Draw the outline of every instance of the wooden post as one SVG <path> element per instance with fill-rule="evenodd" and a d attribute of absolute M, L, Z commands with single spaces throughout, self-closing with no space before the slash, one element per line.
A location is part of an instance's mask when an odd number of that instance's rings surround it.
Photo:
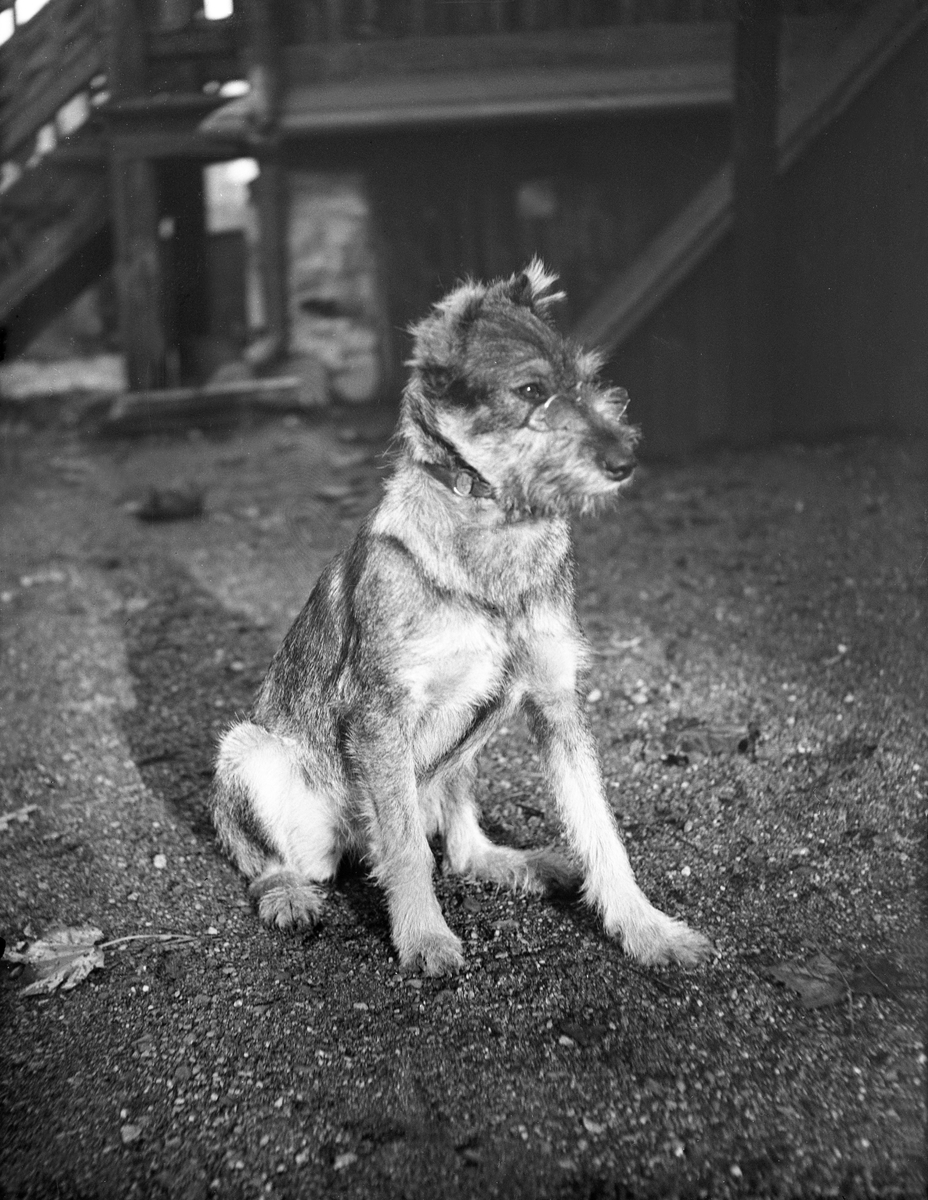
<path fill-rule="evenodd" d="M 121 345 L 125 358 L 130 389 L 149 389 L 177 383 L 178 367 L 175 355 L 170 355 L 166 326 L 166 310 L 158 229 L 157 180 L 153 162 L 143 158 L 121 157 L 117 148 L 111 156 L 111 189 L 115 230 L 116 280 Z"/>
<path fill-rule="evenodd" d="M 778 312 L 777 308 L 778 207 L 777 202 L 777 123 L 780 14 L 778 0 L 738 0 L 734 45 L 735 98 L 733 124 L 733 217 L 731 317 L 732 357 L 729 440 L 737 446 L 761 445 L 769 440 L 772 432 L 776 384 Z"/>
<path fill-rule="evenodd" d="M 189 383 L 209 374 L 216 364 L 202 357 L 210 332 L 210 302 L 208 280 L 208 258 L 203 170 L 200 161 L 176 158 L 162 161 L 157 166 L 161 219 L 170 222 L 171 237 L 160 239 L 160 256 L 166 331 L 171 347 L 169 362 L 172 368 L 176 360 L 180 383 Z"/>
<path fill-rule="evenodd" d="M 136 0 L 103 0 L 103 10 L 106 52 L 107 87 L 114 103 L 145 91 L 145 60 L 144 29 Z"/>
<path fill-rule="evenodd" d="M 268 0 L 248 0 L 246 11 L 250 53 L 249 70 L 256 125 L 253 143 L 260 170 L 256 191 L 260 245 L 260 267 L 268 336 L 274 348 L 272 357 L 281 357 L 286 353 L 289 334 L 288 306 L 287 173 L 281 158 L 279 119 L 282 96 L 280 50 L 274 18 Z"/>
<path fill-rule="evenodd" d="M 111 199 L 114 231 L 115 269 L 120 335 L 130 389 L 161 387 L 175 381 L 176 367 L 172 370 L 169 353 L 158 228 L 159 215 L 156 173 L 152 161 L 129 152 L 121 152 L 119 134 L 111 132 L 110 149 Z M 145 84 L 145 35 L 136 0 L 104 0 L 107 76 L 113 104 L 144 92 Z"/>

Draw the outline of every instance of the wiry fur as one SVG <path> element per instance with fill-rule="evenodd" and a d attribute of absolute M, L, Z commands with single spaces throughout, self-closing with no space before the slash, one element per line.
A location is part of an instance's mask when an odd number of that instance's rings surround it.
<path fill-rule="evenodd" d="M 312 923 L 321 911 L 324 885 L 348 850 L 364 855 L 386 895 L 394 941 L 403 964 L 437 974 L 462 965 L 461 943 L 446 925 L 434 892 L 431 838 L 442 841 L 447 871 L 535 892 L 576 882 L 629 953 L 643 962 L 699 962 L 711 951 L 707 940 L 654 908 L 637 886 L 605 796 L 596 754 L 576 689 L 588 653 L 574 613 L 572 559 L 567 515 L 612 499 L 631 470 L 636 433 L 624 420 L 625 394 L 598 383 L 599 360 L 558 335 L 548 315 L 554 279 L 536 259 L 523 273 L 488 285 L 468 281 L 450 294 L 414 330 L 414 348 L 398 431 L 398 460 L 382 501 L 347 550 L 328 565 L 271 664 L 250 719 L 236 725 L 221 739 L 212 811 L 222 844 L 250 882 L 263 921 L 281 926 Z M 481 831 L 473 796 L 476 756 L 495 728 L 519 709 L 528 717 L 574 857 L 495 846 Z"/>

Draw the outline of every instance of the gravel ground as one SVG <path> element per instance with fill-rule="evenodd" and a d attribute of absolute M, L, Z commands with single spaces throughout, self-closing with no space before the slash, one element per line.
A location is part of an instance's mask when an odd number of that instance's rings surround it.
<path fill-rule="evenodd" d="M 580 614 L 596 653 L 586 695 L 610 790 L 641 881 L 654 900 L 711 935 L 719 957 L 694 974 L 631 964 L 582 908 L 442 880 L 440 902 L 468 951 L 464 974 L 441 981 L 399 975 L 378 890 L 358 871 L 338 880 L 322 927 L 301 937 L 261 929 L 236 874 L 216 850 L 204 810 L 216 733 L 247 705 L 274 648 L 321 566 L 377 497 L 384 415 L 279 420 L 215 437 L 102 441 L 63 424 L 39 430 L 8 424 L 0 446 L 0 812 L 20 815 L 0 825 L 0 930 L 10 950 L 56 924 L 97 926 L 109 942 L 103 966 L 70 992 L 25 998 L 19 968 L 4 962 L 2 984 L 0 1195 L 12 1197 L 530 1197 L 923 1196 L 924 1192 L 925 819 L 928 808 L 928 581 L 924 447 L 878 440 L 716 457 L 686 466 L 649 466 L 614 515 L 578 530 Z M 558 836 L 524 728 L 502 729 L 485 754 L 480 784 L 488 830 L 516 844 L 537 845 Z M 131 511 L 151 486 L 201 486 L 207 506 L 200 519 L 147 524 Z"/>

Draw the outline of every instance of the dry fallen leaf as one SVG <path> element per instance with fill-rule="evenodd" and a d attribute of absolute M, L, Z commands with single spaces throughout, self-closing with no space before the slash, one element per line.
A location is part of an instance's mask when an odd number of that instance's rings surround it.
<path fill-rule="evenodd" d="M 884 957 L 858 961 L 854 966 L 834 962 L 822 952 L 810 958 L 785 960 L 765 968 L 765 974 L 798 994 L 804 1008 L 818 1008 L 837 1003 L 851 995 L 869 995 L 879 998 L 892 998 L 907 987 L 907 977 L 892 961 Z"/>
<path fill-rule="evenodd" d="M 95 944 L 103 938 L 102 931 L 92 926 L 85 925 L 76 927 L 55 927 L 47 931 L 45 936 L 30 943 L 23 950 L 7 950 L 3 956 L 6 961 L 24 965 L 34 978 L 22 991 L 23 996 L 48 994 L 59 989 L 66 991 L 75 988 L 95 969 L 104 967 L 103 950 Z"/>
<path fill-rule="evenodd" d="M 693 718 L 677 718 L 669 722 L 662 739 L 667 765 L 686 765 L 692 757 L 744 754 L 754 758 L 761 731 L 756 724 L 707 724 Z"/>
<path fill-rule="evenodd" d="M 765 969 L 766 974 L 798 994 L 804 1008 L 819 1008 L 840 1002 L 848 993 L 846 978 L 838 966 L 824 954 L 820 953 L 805 961 L 796 959 L 783 961 Z"/>

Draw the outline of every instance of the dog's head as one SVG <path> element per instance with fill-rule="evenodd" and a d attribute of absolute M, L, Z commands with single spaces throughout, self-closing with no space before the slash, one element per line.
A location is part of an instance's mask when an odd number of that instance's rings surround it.
<path fill-rule="evenodd" d="M 414 339 L 410 378 L 404 393 L 400 435 L 414 460 L 443 469 L 468 468 L 487 486 L 472 493 L 488 495 L 510 513 L 542 515 L 588 510 L 616 494 L 632 474 L 637 431 L 624 420 L 628 394 L 600 382 L 601 359 L 558 333 L 548 311 L 564 294 L 550 291 L 556 279 L 536 258 L 523 272 L 490 284 L 466 282 L 446 296 L 412 331 Z"/>

